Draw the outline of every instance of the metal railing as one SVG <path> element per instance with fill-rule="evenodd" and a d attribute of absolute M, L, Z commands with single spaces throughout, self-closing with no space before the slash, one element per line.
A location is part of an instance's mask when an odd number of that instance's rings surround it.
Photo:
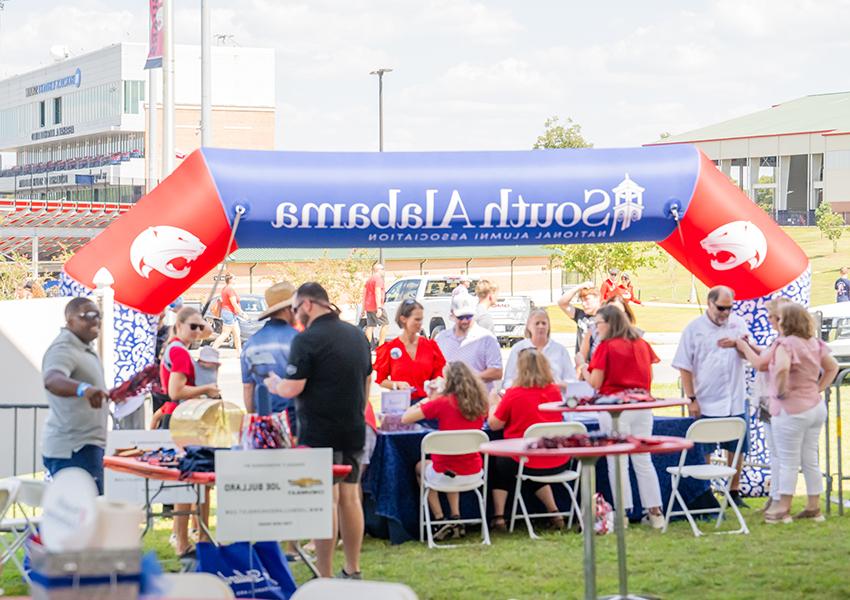
<path fill-rule="evenodd" d="M 27 474 L 35 473 L 41 470 L 41 460 L 39 449 L 39 436 L 38 432 L 41 422 L 39 418 L 39 411 L 47 411 L 49 407 L 45 404 L 0 404 L 0 423 L 9 423 L 7 410 L 12 412 L 12 430 L 10 438 L 6 437 L 5 449 L 0 451 L 0 456 L 11 456 L 11 466 L 10 475 L 14 476 L 27 472 L 19 469 L 19 441 L 22 435 L 18 414 L 22 411 L 31 411 L 32 418 L 31 468 Z M 8 444 L 11 440 L 11 452 L 8 451 Z M 30 426 L 27 422 L 25 426 Z"/>
<path fill-rule="evenodd" d="M 843 472 L 842 439 L 842 431 L 843 427 L 841 413 L 841 387 L 850 376 L 850 368 L 844 368 L 839 372 L 834 381 L 824 392 L 827 409 L 827 415 L 825 425 L 825 470 L 824 475 L 826 482 L 826 514 L 831 513 L 833 487 L 837 487 L 837 493 L 838 515 L 844 515 L 844 498 L 843 481 L 850 480 L 850 476 L 845 476 Z M 832 472 L 830 441 L 830 418 L 831 406 L 833 398 L 835 402 L 836 455 L 836 473 Z"/>

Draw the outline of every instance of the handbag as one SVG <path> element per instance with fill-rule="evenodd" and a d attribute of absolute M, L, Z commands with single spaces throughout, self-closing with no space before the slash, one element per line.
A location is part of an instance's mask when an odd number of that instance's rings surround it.
<path fill-rule="evenodd" d="M 197 571 L 216 575 L 230 586 L 236 598 L 256 598 L 276 600 L 288 600 L 296 590 L 296 584 L 280 547 L 276 542 L 239 542 L 228 545 L 217 546 L 208 542 L 199 542 L 196 547 L 197 557 Z"/>

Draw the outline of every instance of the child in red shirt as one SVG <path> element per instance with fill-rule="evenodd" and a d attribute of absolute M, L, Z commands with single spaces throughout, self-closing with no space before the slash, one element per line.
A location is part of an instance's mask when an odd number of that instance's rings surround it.
<path fill-rule="evenodd" d="M 545 422 L 558 422 L 562 420 L 560 413 L 540 412 L 539 404 L 561 401 L 560 389 L 555 383 L 548 361 L 545 356 L 534 348 L 526 348 L 519 353 L 516 379 L 489 417 L 488 422 L 492 430 L 504 430 L 504 439 L 522 438 L 530 425 Z M 508 492 L 515 489 L 519 464 L 516 458 L 492 457 L 490 463 L 490 487 L 492 491 L 494 516 L 491 525 L 493 529 L 504 531 L 506 527 L 504 513 Z M 534 475 L 549 475 L 562 472 L 567 462 L 566 458 L 554 457 L 550 458 L 531 458 L 525 463 L 524 472 Z M 550 485 L 527 481 L 523 485 L 533 491 L 545 506 L 548 512 L 559 512 Z M 561 530 L 564 526 L 564 519 L 559 516 L 551 519 L 552 525 Z"/>
<path fill-rule="evenodd" d="M 481 429 L 488 409 L 487 393 L 481 380 L 463 362 L 451 362 L 445 368 L 445 388 L 441 395 L 410 407 L 402 417 L 402 423 L 413 423 L 422 419 L 432 419 L 437 421 L 439 431 Z M 464 455 L 444 455 L 432 454 L 430 459 L 416 465 L 417 477 L 424 477 L 427 482 L 438 484 L 442 482 L 456 484 L 480 482 L 483 476 L 483 460 L 478 452 Z M 434 539 L 440 541 L 450 536 L 459 537 L 465 536 L 465 527 L 461 524 L 435 526 Z M 435 520 L 443 520 L 443 513 L 438 492 L 429 489 L 428 502 Z M 459 492 L 446 493 L 451 513 L 451 519 L 460 519 Z"/>

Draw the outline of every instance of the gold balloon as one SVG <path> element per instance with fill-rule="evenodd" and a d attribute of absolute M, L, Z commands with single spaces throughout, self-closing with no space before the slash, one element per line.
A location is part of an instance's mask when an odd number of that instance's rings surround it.
<path fill-rule="evenodd" d="M 221 400 L 205 399 L 196 399 L 181 402 L 172 414 L 169 427 L 173 441 L 179 446 L 196 445 L 229 448 L 238 443 L 243 411 L 240 407 L 232 403 Z"/>

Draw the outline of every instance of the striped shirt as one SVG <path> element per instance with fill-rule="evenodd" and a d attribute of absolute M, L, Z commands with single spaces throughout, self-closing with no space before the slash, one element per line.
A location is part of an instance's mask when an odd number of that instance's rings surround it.
<path fill-rule="evenodd" d="M 502 368 L 502 361 L 499 344 L 493 333 L 473 322 L 465 336 L 457 336 L 454 328 L 442 331 L 435 339 L 447 362 L 459 361 L 464 363 L 468 366 L 477 374 L 489 368 Z M 492 387 L 489 382 L 486 387 Z"/>

